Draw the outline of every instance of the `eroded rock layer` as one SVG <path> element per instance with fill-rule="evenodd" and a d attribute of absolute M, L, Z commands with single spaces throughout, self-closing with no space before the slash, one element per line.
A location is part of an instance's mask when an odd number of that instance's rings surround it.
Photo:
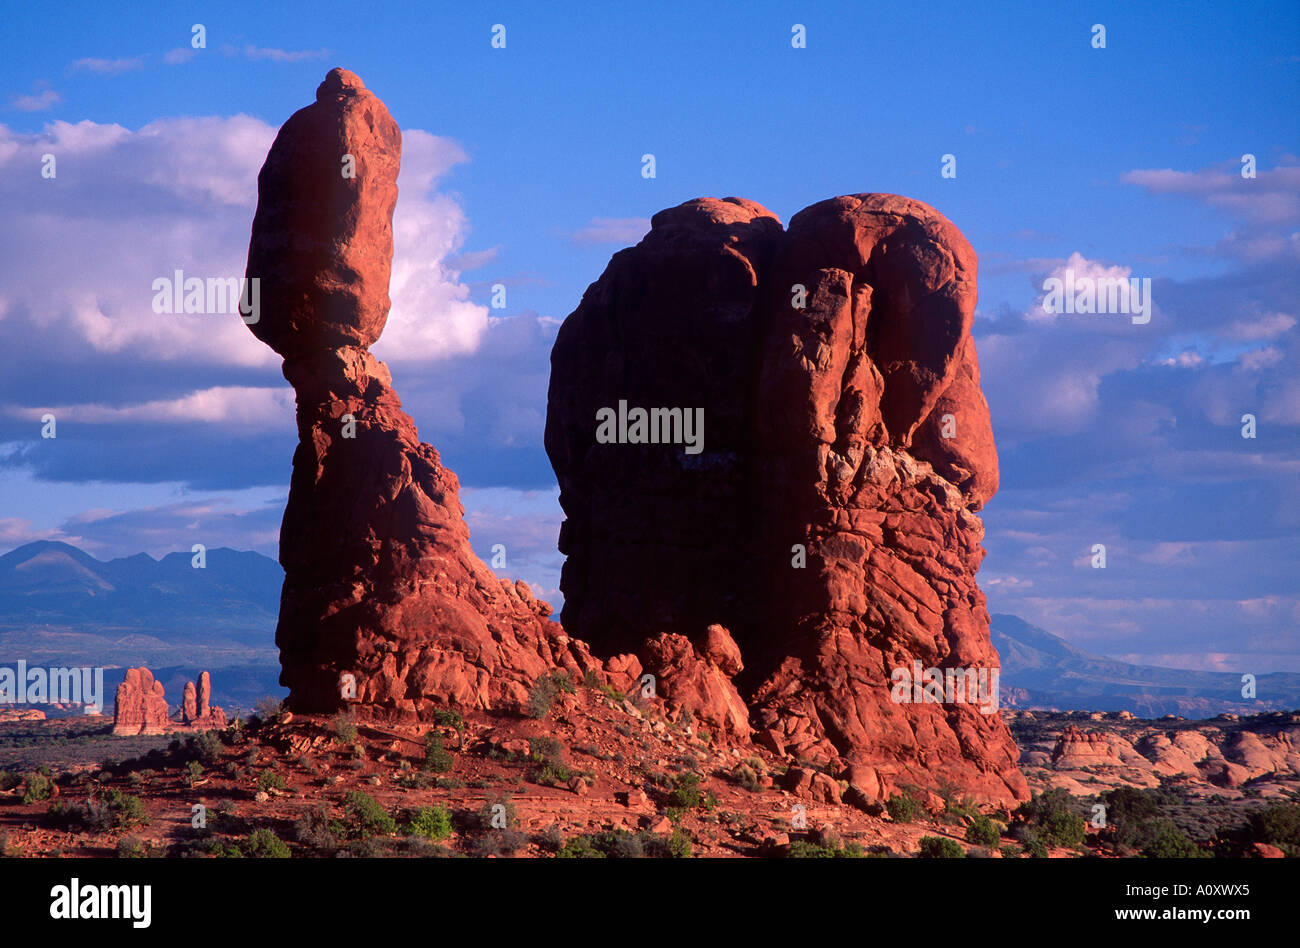
<path fill-rule="evenodd" d="M 890 195 L 855 195 L 824 201 L 796 214 L 786 231 L 774 215 L 752 201 L 701 199 L 658 213 L 641 244 L 618 253 L 561 328 L 553 352 L 545 444 L 561 485 L 564 625 L 601 652 L 665 653 L 665 635 L 698 636 L 715 623 L 730 631 L 747 667 L 737 680 L 759 738 L 796 756 L 850 769 L 885 793 L 908 784 L 950 787 L 986 799 L 1023 798 L 1027 787 L 1016 765 L 1018 752 L 988 693 L 998 664 L 975 575 L 984 552 L 978 510 L 997 489 L 997 457 L 970 330 L 976 298 L 976 257 L 953 224 L 925 204 Z M 617 440 L 598 435 L 598 418 L 633 408 L 703 410 L 703 446 L 691 451 L 663 418 L 650 439 L 620 422 Z M 984 673 L 986 698 L 969 689 L 963 702 L 894 686 L 896 668 Z"/>

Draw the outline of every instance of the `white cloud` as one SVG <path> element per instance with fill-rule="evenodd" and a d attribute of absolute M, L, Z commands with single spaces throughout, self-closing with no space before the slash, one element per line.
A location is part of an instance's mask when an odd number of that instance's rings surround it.
<path fill-rule="evenodd" d="M 1300 221 L 1300 165 L 1293 164 L 1267 169 L 1257 169 L 1257 178 L 1247 179 L 1242 177 L 1240 163 L 1230 163 L 1189 172 L 1167 169 L 1140 169 L 1123 173 L 1120 180 L 1125 183 L 1138 185 L 1154 194 L 1174 194 L 1192 197 L 1237 217 L 1264 223 L 1294 223 Z"/>
<path fill-rule="evenodd" d="M 72 71 L 88 71 L 103 75 L 117 75 L 122 73 L 139 69 L 143 67 L 144 61 L 142 57 L 111 59 L 98 58 L 83 58 L 74 62 L 71 67 Z"/>
<path fill-rule="evenodd" d="M 51 88 L 39 88 L 30 95 L 21 95 L 12 98 L 10 103 L 13 108 L 26 112 L 34 112 L 47 110 L 62 101 L 62 96 L 56 91 Z"/>
<path fill-rule="evenodd" d="M 122 356 L 188 365 L 278 367 L 278 356 L 254 338 L 237 316 L 156 315 L 152 310 L 152 281 L 181 268 L 187 275 L 218 278 L 243 276 L 250 225 L 256 204 L 256 178 L 277 129 L 253 117 L 252 116 L 158 119 L 135 132 L 113 124 L 51 122 L 36 134 L 20 134 L 0 124 L 0 204 L 6 208 L 6 226 L 0 234 L 0 346 L 25 353 L 24 359 L 54 363 Z M 474 351 L 488 323 L 487 308 L 468 301 L 469 290 L 446 260 L 460 248 L 468 223 L 455 200 L 431 190 L 440 176 L 467 156 L 456 143 L 414 129 L 405 132 L 401 192 L 395 215 L 396 245 L 392 286 L 393 310 L 383 342 L 396 360 L 428 359 Z M 45 152 L 58 158 L 56 179 L 33 179 Z"/>
<path fill-rule="evenodd" d="M 246 45 L 243 49 L 243 54 L 246 59 L 253 60 L 266 60 L 285 63 L 292 63 L 324 59 L 331 53 L 328 49 L 288 51 L 276 48 L 261 48 L 250 45 Z"/>
<path fill-rule="evenodd" d="M 639 242 L 650 229 L 650 220 L 645 218 L 593 218 L 586 226 L 572 235 L 573 243 L 583 246 L 590 246 L 616 244 L 621 245 L 633 245 Z"/>
<path fill-rule="evenodd" d="M 143 422 L 260 425 L 277 416 L 292 422 L 294 410 L 293 392 L 290 388 L 219 386 L 196 391 L 182 397 L 154 400 L 120 407 L 95 403 L 50 406 L 46 408 L 6 406 L 5 414 L 34 421 L 48 411 L 61 421 L 88 424 L 136 423 Z"/>

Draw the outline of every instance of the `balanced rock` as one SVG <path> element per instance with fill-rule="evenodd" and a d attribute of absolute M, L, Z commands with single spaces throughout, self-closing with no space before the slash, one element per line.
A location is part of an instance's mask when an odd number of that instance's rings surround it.
<path fill-rule="evenodd" d="M 368 351 L 387 321 L 401 134 L 384 104 L 347 70 L 334 69 L 317 90 L 316 102 L 294 114 L 282 127 L 258 177 L 258 204 L 250 242 L 246 277 L 260 279 L 261 313 L 249 329 L 284 358 L 283 374 L 296 390 L 299 441 L 280 538 L 280 561 L 286 572 L 276 637 L 291 709 L 327 713 L 353 701 L 381 714 L 425 717 L 437 705 L 487 709 L 523 703 L 532 682 L 552 668 L 599 671 L 599 663 L 547 618 L 551 609 L 520 584 L 499 579 L 471 550 L 457 479 L 432 446 L 420 442 L 414 423 L 403 410 L 386 366 Z"/>
<path fill-rule="evenodd" d="M 718 624 L 729 630 L 748 667 L 736 681 L 752 725 L 770 746 L 839 767 L 871 765 L 884 793 L 907 783 L 950 786 L 983 799 L 1008 801 L 1028 797 L 1014 741 L 992 702 L 900 700 L 893 673 L 914 667 L 992 675 L 1000 668 L 975 576 L 983 555 L 979 509 L 998 488 L 997 456 L 970 331 L 976 298 L 976 256 L 957 228 L 929 206 L 893 195 L 864 194 L 826 200 L 795 215 L 786 231 L 774 214 L 750 200 L 697 199 L 656 214 L 638 246 L 618 252 L 559 330 L 553 352 L 545 444 L 561 487 L 564 625 L 599 651 L 646 653 L 649 643 Z"/>

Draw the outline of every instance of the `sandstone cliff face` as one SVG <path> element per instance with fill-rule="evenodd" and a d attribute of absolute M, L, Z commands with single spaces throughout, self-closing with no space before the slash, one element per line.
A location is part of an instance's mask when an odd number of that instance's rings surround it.
<path fill-rule="evenodd" d="M 328 713 L 354 700 L 378 712 L 417 717 L 438 704 L 489 709 L 526 700 L 528 684 L 554 666 L 581 671 L 598 666 L 581 645 L 571 642 L 524 584 L 500 580 L 471 550 L 455 474 L 443 466 L 434 447 L 422 443 L 392 386 L 391 374 L 368 350 L 386 322 L 401 134 L 384 105 L 350 71 L 334 69 L 320 86 L 315 103 L 299 111 L 282 127 L 261 172 L 246 276 L 260 279 L 262 315 L 249 329 L 284 358 L 283 374 L 296 390 L 299 439 L 281 535 L 280 561 L 286 572 L 276 639 L 290 708 Z M 345 154 L 355 160 L 355 178 L 343 175 Z"/>
<path fill-rule="evenodd" d="M 983 598 L 976 585 L 983 529 L 975 513 L 997 488 L 997 458 L 970 331 L 976 294 L 975 254 L 953 225 L 924 204 L 889 195 L 858 195 L 827 200 L 798 213 L 785 231 L 773 214 L 751 201 L 699 199 L 659 213 L 641 245 L 618 253 L 560 330 L 553 352 L 545 442 L 562 490 L 565 626 L 601 651 L 638 652 L 665 634 L 697 635 L 716 622 L 730 630 L 748 667 L 738 682 L 760 736 L 794 755 L 872 773 L 884 794 L 906 783 L 950 786 L 987 799 L 1024 798 L 1028 789 L 1016 766 L 1017 749 L 1001 719 L 968 702 L 902 703 L 890 683 L 895 668 L 997 669 Z M 597 442 L 597 413 L 622 401 L 629 406 L 704 409 L 704 450 L 692 455 L 679 444 Z"/>

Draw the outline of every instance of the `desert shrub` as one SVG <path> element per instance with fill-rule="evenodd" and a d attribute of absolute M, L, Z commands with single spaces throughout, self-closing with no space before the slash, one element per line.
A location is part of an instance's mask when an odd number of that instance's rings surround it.
<path fill-rule="evenodd" d="M 117 858 L 148 858 L 154 855 L 152 846 L 146 842 L 132 836 L 127 836 L 118 841 L 115 852 Z"/>
<path fill-rule="evenodd" d="M 689 858 L 692 852 L 690 841 L 685 834 L 678 831 L 667 837 L 660 836 L 647 832 L 634 833 L 624 830 L 611 830 L 598 833 L 575 836 L 564 843 L 557 852 L 557 858 Z"/>
<path fill-rule="evenodd" d="M 999 851 L 1004 859 L 1017 858 L 1021 855 L 1021 849 L 1013 844 L 1005 844 L 999 847 Z"/>
<path fill-rule="evenodd" d="M 45 773 L 38 772 L 27 774 L 26 781 L 26 787 L 22 799 L 23 804 L 31 804 L 49 799 L 53 796 L 55 789 L 54 781 Z"/>
<path fill-rule="evenodd" d="M 711 793 L 701 793 L 699 775 L 694 773 L 685 773 L 678 776 L 668 796 L 668 807 L 674 809 L 688 810 L 700 808 L 711 809 L 716 806 L 716 797 Z"/>
<path fill-rule="evenodd" d="M 271 769 L 267 769 L 262 771 L 257 781 L 257 785 L 259 790 L 267 792 L 273 790 L 284 790 L 287 786 L 287 781 L 283 775 Z"/>
<path fill-rule="evenodd" d="M 992 847 L 998 846 L 1000 842 L 1000 834 L 997 827 L 987 815 L 977 815 L 965 829 L 965 841 L 983 846 Z"/>
<path fill-rule="evenodd" d="M 205 731 L 187 738 L 186 743 L 181 753 L 184 758 L 199 761 L 205 764 L 212 764 L 220 759 L 224 746 L 218 731 Z"/>
<path fill-rule="evenodd" d="M 438 709 L 433 712 L 433 723 L 438 726 L 445 726 L 452 727 L 459 731 L 464 729 L 465 723 L 463 716 L 460 712 L 452 709 Z"/>
<path fill-rule="evenodd" d="M 1046 843 L 1035 833 L 1031 831 L 1024 835 L 1021 841 L 1025 851 L 1031 858 L 1049 858 L 1049 850 Z"/>
<path fill-rule="evenodd" d="M 535 837 L 535 841 L 541 849 L 548 852 L 557 853 L 562 849 L 565 842 L 562 832 L 558 824 L 552 824 Z"/>
<path fill-rule="evenodd" d="M 944 837 L 927 836 L 920 838 L 918 856 L 922 858 L 965 858 L 965 852 L 962 846 L 954 840 Z"/>
<path fill-rule="evenodd" d="M 825 845 L 806 840 L 794 840 L 789 844 L 787 858 L 864 858 L 867 852 L 857 843 L 840 844 L 836 841 L 832 841 Z"/>
<path fill-rule="evenodd" d="M 278 838 L 274 832 L 264 827 L 253 831 L 244 842 L 243 846 L 249 857 L 257 858 L 289 858 L 291 854 L 288 845 Z"/>
<path fill-rule="evenodd" d="M 527 712 L 532 718 L 541 719 L 548 715 L 556 697 L 561 693 L 574 693 L 575 689 L 567 673 L 561 670 L 555 670 L 536 680 L 530 690 L 527 703 Z"/>
<path fill-rule="evenodd" d="M 1140 849 L 1141 856 L 1152 858 L 1191 858 L 1210 857 L 1210 853 L 1199 846 L 1170 820 L 1165 818 L 1157 818 L 1146 825 Z"/>
<path fill-rule="evenodd" d="M 297 841 L 314 850 L 325 853 L 333 853 L 339 846 L 338 839 L 332 830 L 328 813 L 324 808 L 318 807 L 304 813 L 294 824 L 294 834 Z"/>
<path fill-rule="evenodd" d="M 500 830 L 492 830 L 473 840 L 471 844 L 471 855 L 480 858 L 486 858 L 492 856 L 512 856 L 528 845 L 528 838 L 526 834 L 517 829 L 508 828 Z"/>
<path fill-rule="evenodd" d="M 441 806 L 428 806 L 409 811 L 405 825 L 405 832 L 410 835 L 436 841 L 444 839 L 451 835 L 452 823 L 450 811 Z"/>
<path fill-rule="evenodd" d="M 517 811 L 510 797 L 506 795 L 500 795 L 488 799 L 480 810 L 472 816 L 467 827 L 468 831 L 481 833 L 496 832 L 516 825 L 518 821 Z M 493 826 L 494 820 L 498 823 L 504 822 L 504 826 Z M 496 819 L 498 815 L 503 816 L 504 820 Z"/>
<path fill-rule="evenodd" d="M 1075 847 L 1082 844 L 1085 834 L 1085 823 L 1082 817 L 1071 808 L 1072 798 L 1066 790 L 1058 787 L 1040 794 L 1036 794 L 1016 810 L 1015 816 L 1018 834 L 1024 834 L 1026 830 L 1030 831 L 1044 843 L 1048 845 Z"/>
<path fill-rule="evenodd" d="M 366 839 L 379 835 L 390 835 L 397 831 L 396 821 L 369 795 L 360 791 L 350 791 L 344 795 L 343 806 L 346 820 L 331 822 L 330 829 L 337 837 L 349 839 Z"/>
<path fill-rule="evenodd" d="M 106 802 L 113 819 L 114 828 L 118 829 L 127 828 L 138 825 L 148 825 L 150 821 L 143 802 L 139 797 L 123 793 L 117 790 L 110 790 L 107 796 Z"/>
<path fill-rule="evenodd" d="M 758 775 L 752 768 L 745 764 L 739 764 L 730 774 L 731 780 L 738 785 L 751 792 L 757 792 L 761 790 Z"/>
<path fill-rule="evenodd" d="M 339 743 L 350 744 L 357 740 L 358 732 L 355 720 L 352 715 L 346 712 L 338 712 L 331 721 L 331 731 Z"/>
<path fill-rule="evenodd" d="M 1276 846 L 1292 857 L 1300 856 L 1300 805 L 1293 803 L 1270 805 L 1253 812 L 1246 819 L 1243 832 L 1238 834 L 1248 843 L 1258 842 Z"/>
<path fill-rule="evenodd" d="M 263 697 L 256 702 L 255 707 L 255 714 L 260 720 L 267 721 L 274 721 L 282 713 L 284 704 L 282 700 L 269 695 Z"/>
<path fill-rule="evenodd" d="M 919 816 L 922 810 L 921 803 L 909 793 L 905 791 L 888 799 L 885 806 L 892 820 L 898 823 L 911 823 Z"/>
<path fill-rule="evenodd" d="M 421 769 L 427 772 L 444 773 L 451 771 L 453 766 L 454 760 L 452 753 L 446 749 L 442 735 L 435 730 L 430 730 L 426 736 L 425 743 L 425 755 Z"/>

